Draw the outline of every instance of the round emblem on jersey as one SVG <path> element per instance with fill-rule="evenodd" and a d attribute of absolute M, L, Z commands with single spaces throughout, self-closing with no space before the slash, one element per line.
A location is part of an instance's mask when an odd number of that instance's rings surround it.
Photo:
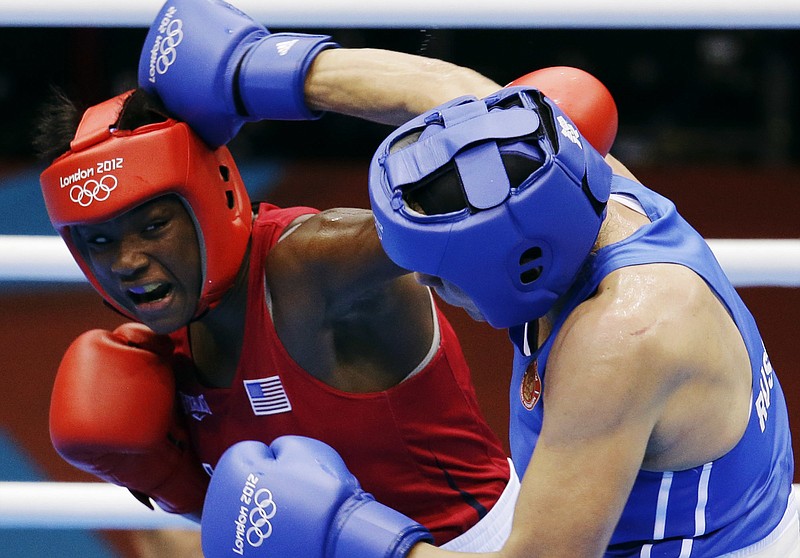
<path fill-rule="evenodd" d="M 521 383 L 520 392 L 521 404 L 528 410 L 532 410 L 541 396 L 542 384 L 538 372 L 538 360 L 534 360 L 529 366 L 524 375 Z"/>

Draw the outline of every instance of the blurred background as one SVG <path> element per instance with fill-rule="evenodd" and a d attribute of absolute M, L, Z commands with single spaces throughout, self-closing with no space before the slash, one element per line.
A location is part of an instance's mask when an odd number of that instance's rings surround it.
<path fill-rule="evenodd" d="M 800 229 L 800 30 L 682 29 L 346 29 L 290 29 L 332 35 L 342 46 L 386 48 L 435 57 L 476 69 L 501 84 L 542 66 L 570 65 L 587 70 L 604 82 L 616 99 L 620 117 L 619 133 L 613 151 L 645 184 L 669 197 L 706 238 L 799 238 Z M 139 53 L 146 31 L 143 27 L 0 27 L 0 235 L 52 235 L 36 181 L 42 168 L 30 144 L 37 112 L 54 85 L 81 105 L 90 105 L 134 86 Z M 84 284 L 7 282 L 0 285 L 0 480 L 93 481 L 62 461 L 50 447 L 47 424 L 50 389 L 58 362 L 69 342 L 81 332 L 94 327 L 112 328 L 122 321 Z M 284 205 L 367 207 L 367 166 L 372 153 L 389 128 L 331 114 L 316 122 L 267 122 L 248 125 L 232 144 L 252 196 Z M 788 396 L 797 446 L 800 441 L 800 362 L 796 349 L 800 333 L 800 288 L 739 288 L 760 325 L 773 364 Z M 446 309 L 461 337 L 474 374 L 482 405 L 492 426 L 506 440 L 511 349 L 504 332 L 470 321 L 460 310 Z M 73 549 L 58 556 L 135 556 L 125 532 L 37 532 L 0 530 L 0 556 L 52 556 L 54 546 Z"/>

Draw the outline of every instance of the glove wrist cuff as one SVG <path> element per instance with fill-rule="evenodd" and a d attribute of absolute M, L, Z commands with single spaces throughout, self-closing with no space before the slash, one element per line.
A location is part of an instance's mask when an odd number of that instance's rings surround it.
<path fill-rule="evenodd" d="M 313 61 L 321 51 L 330 48 L 338 48 L 338 44 L 332 41 L 330 36 L 293 33 L 274 33 L 257 42 L 243 58 L 239 67 L 238 89 L 240 105 L 246 112 L 243 116 L 249 120 L 313 120 L 321 117 L 323 113 L 310 110 L 305 103 L 304 87 L 306 76 Z"/>
<path fill-rule="evenodd" d="M 382 558 L 403 558 L 408 554 L 413 546 L 420 542 L 433 543 L 433 537 L 425 527 L 399 512 L 376 501 L 369 495 L 363 492 L 352 497 L 342 505 L 335 519 L 335 528 L 330 532 L 337 537 L 328 541 L 327 558 L 348 558 L 355 556 Z"/>

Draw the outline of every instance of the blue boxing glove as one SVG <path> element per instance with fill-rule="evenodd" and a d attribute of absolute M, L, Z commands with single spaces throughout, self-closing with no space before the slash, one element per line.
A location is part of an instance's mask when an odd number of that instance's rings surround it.
<path fill-rule="evenodd" d="M 318 118 L 322 114 L 313 112 L 305 105 L 304 94 L 305 77 L 314 59 L 322 50 L 338 46 L 329 36 L 270 32 L 241 11 L 221 0 L 168 0 L 154 21 L 145 40 L 139 63 L 138 76 L 139 87 L 158 96 L 170 112 L 186 122 L 213 148 L 223 145 L 233 138 L 245 122 L 265 119 L 284 120 L 305 120 Z"/>
<path fill-rule="evenodd" d="M 239 442 L 224 452 L 216 467 L 205 499 L 201 528 L 202 548 L 206 558 L 300 556 L 308 558 L 403 558 L 417 542 L 432 542 L 433 538 L 423 526 L 400 513 L 378 502 L 363 490 L 334 449 L 320 441 L 299 436 L 282 436 L 270 446 L 254 441 Z"/>

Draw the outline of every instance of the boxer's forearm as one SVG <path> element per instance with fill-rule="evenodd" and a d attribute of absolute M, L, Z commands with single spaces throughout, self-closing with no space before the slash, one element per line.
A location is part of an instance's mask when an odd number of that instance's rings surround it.
<path fill-rule="evenodd" d="M 377 49 L 336 49 L 323 52 L 315 59 L 305 83 L 306 102 L 311 109 L 335 112 L 386 124 L 399 125 L 412 117 L 451 99 L 467 94 L 483 97 L 499 89 L 498 84 L 476 72 L 447 62 L 425 57 Z"/>

